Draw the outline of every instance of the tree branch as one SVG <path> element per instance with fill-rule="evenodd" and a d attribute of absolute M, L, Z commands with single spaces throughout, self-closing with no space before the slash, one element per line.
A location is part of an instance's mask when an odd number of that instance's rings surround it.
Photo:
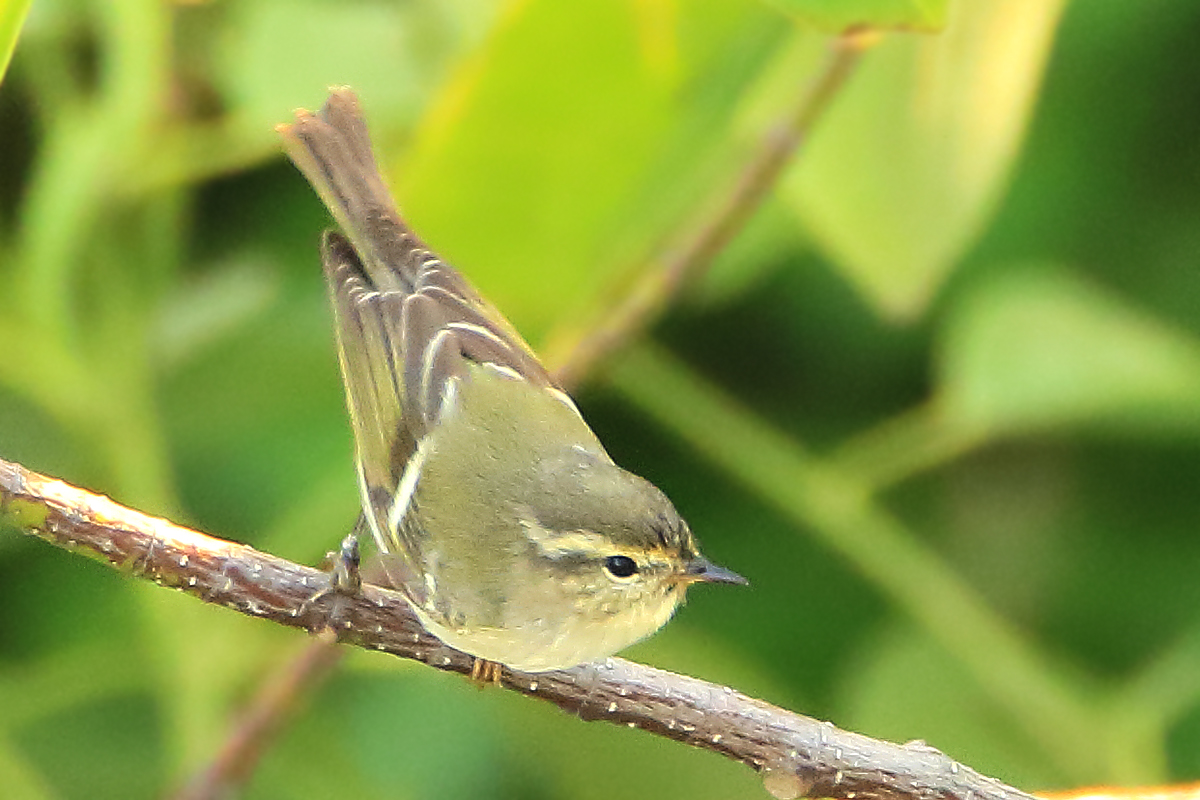
<path fill-rule="evenodd" d="M 885 798 L 959 798 L 963 800 L 1023 800 L 1029 795 L 981 775 L 920 742 L 895 745 L 837 729 L 831 725 L 769 705 L 725 687 L 615 658 L 566 670 L 534 674 L 503 670 L 502 687 L 547 701 L 587 721 L 597 720 L 638 728 L 738 760 L 763 773 L 767 788 L 778 797 Z M 331 594 L 314 604 L 309 600 L 329 583 L 326 573 L 141 514 L 104 498 L 0 459 L 0 522 L 65 548 L 81 552 L 126 572 L 248 615 L 296 628 L 323 630 L 334 619 L 342 642 L 423 662 L 440 670 L 469 674 L 474 658 L 448 647 L 424 631 L 400 595 L 368 584 L 355 596 Z"/>

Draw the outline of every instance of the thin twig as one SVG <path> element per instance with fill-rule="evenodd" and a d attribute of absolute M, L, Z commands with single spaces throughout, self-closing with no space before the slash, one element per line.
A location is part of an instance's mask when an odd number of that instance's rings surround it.
<path fill-rule="evenodd" d="M 566 670 L 534 674 L 503 670 L 500 683 L 504 688 L 548 701 L 583 719 L 622 724 L 713 751 L 762 771 L 766 783 L 776 797 L 887 798 L 986 800 L 1027 800 L 1031 796 L 981 775 L 920 742 L 897 745 L 875 740 L 770 705 L 724 687 L 615 658 Z M 320 630 L 335 618 L 342 642 L 423 662 L 438 669 L 469 675 L 474 658 L 448 647 L 424 631 L 400 595 L 368 584 L 355 596 L 332 594 L 315 604 L 309 601 L 329 581 L 326 573 L 141 514 L 101 497 L 0 459 L 0 522 L 209 602 L 292 627 Z"/>
<path fill-rule="evenodd" d="M 203 800 L 231 796 L 234 789 L 243 785 L 253 773 L 266 749 L 273 741 L 287 718 L 307 695 L 310 688 L 324 679 L 340 660 L 344 651 L 335 647 L 338 635 L 330 628 L 325 628 L 306 644 L 301 652 L 265 680 L 210 763 L 200 771 L 174 796 L 174 800 Z"/>
<path fill-rule="evenodd" d="M 794 106 L 786 110 L 769 129 L 730 187 L 723 186 L 713 199 L 701 205 L 697 218 L 683 225 L 680 234 L 614 307 L 602 315 L 595 327 L 575 342 L 555 372 L 556 379 L 567 388 L 577 385 L 598 363 L 649 326 L 662 313 L 684 285 L 697 279 L 751 218 L 771 190 L 796 151 L 854 71 L 864 50 L 876 40 L 873 34 L 861 33 L 842 36 L 833 41 L 828 59 L 814 81 L 804 89 Z"/>

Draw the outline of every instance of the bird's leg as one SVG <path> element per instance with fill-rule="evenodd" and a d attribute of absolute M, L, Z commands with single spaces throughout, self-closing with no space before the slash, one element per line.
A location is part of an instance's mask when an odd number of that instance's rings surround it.
<path fill-rule="evenodd" d="M 502 680 L 503 664 L 475 657 L 469 679 L 481 688 L 491 684 L 499 686 Z"/>
<path fill-rule="evenodd" d="M 311 606 L 330 595 L 335 599 L 324 626 L 336 630 L 340 629 L 342 604 L 338 599 L 356 596 L 361 589 L 362 581 L 360 571 L 360 554 L 358 540 L 358 533 L 361 527 L 361 522 L 344 538 L 338 550 L 327 553 L 325 562 L 329 567 L 329 580 L 328 585 L 316 592 L 304 602 L 299 610 L 300 615 L 306 613 Z"/>
<path fill-rule="evenodd" d="M 361 559 L 358 540 L 358 526 L 344 538 L 338 551 L 328 553 L 326 559 L 330 564 L 330 586 L 325 590 L 346 596 L 354 596 L 361 590 L 362 580 L 360 572 Z"/>

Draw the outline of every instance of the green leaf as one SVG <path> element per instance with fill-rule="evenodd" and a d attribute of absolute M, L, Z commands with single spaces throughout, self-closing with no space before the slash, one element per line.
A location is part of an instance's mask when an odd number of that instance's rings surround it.
<path fill-rule="evenodd" d="M 1014 3 L 1009 0 L 974 0 L 956 5 L 944 35 L 936 37 L 893 37 L 869 54 L 855 83 L 814 134 L 809 148 L 784 180 L 784 191 L 819 244 L 838 267 L 883 314 L 904 319 L 919 315 L 987 220 L 999 196 L 1020 144 L 1062 5 L 1059 0 L 1037 3 Z"/>
<path fill-rule="evenodd" d="M 631 6 L 599 0 L 563 4 L 552 0 L 535 0 L 517 5 L 481 51 L 458 72 L 424 122 L 398 180 L 393 182 L 413 225 L 433 248 L 473 278 L 494 303 L 535 337 L 566 308 L 577 307 L 603 281 L 591 267 L 595 253 L 602 247 L 606 218 L 631 189 L 652 155 L 656 136 L 668 124 L 668 97 L 676 85 L 674 71 L 659 66 L 674 48 L 673 28 L 640 41 Z"/>
<path fill-rule="evenodd" d="M 984 432 L 1016 433 L 1059 426 L 1099 425 L 1105 428 L 1200 430 L 1200 344 L 1081 280 L 1048 268 L 1014 270 L 975 289 L 959 306 L 944 331 L 941 364 L 943 410 L 949 423 Z"/>
<path fill-rule="evenodd" d="M 803 23 L 827 32 L 841 32 L 860 28 L 935 30 L 944 26 L 948 0 L 768 0 L 768 2 Z"/>
<path fill-rule="evenodd" d="M 32 0 L 8 0 L 0 5 L 0 82 L 5 74 L 30 7 Z"/>
<path fill-rule="evenodd" d="M 424 99 L 423 93 L 432 69 L 454 54 L 456 39 L 441 27 L 433 12 L 422 13 L 423 5 L 369 2 L 347 4 L 305 0 L 293 2 L 265 1 L 231 6 L 233 17 L 217 65 L 217 80 L 246 135 L 270 140 L 274 129 L 294 107 L 320 107 L 331 85 L 351 85 L 359 92 L 376 132 L 410 119 Z"/>
<path fill-rule="evenodd" d="M 44 776 L 40 774 L 35 765 L 4 735 L 0 735 L 0 778 L 5 788 L 6 796 L 12 800 L 50 800 L 58 796 L 53 790 Z"/>
<path fill-rule="evenodd" d="M 661 3 L 627 4 L 588 0 L 566 4 L 552 0 L 533 0 L 515 5 L 480 51 L 459 69 L 425 119 L 393 183 L 407 217 L 430 245 L 466 274 L 533 341 L 555 323 L 583 318 L 631 265 L 644 259 L 649 241 L 658 239 L 680 209 L 696 202 L 696 175 L 705 174 L 717 142 L 727 143 L 726 126 L 742 88 L 785 32 L 760 6 L 728 0 L 706 4 L 700 9 Z"/>

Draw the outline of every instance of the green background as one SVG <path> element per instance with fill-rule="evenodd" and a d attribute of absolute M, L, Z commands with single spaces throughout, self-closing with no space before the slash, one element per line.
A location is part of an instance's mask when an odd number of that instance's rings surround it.
<path fill-rule="evenodd" d="M 582 408 L 618 462 L 654 480 L 674 499 L 713 559 L 751 577 L 750 590 L 699 586 L 673 623 L 627 656 L 722 683 L 876 737 L 925 740 L 979 769 L 1029 789 L 1200 780 L 1200 50 L 1200 6 L 1184 0 L 1133 3 L 897 0 L 401 2 L 282 0 L 167 5 L 155 0 L 47 0 L 34 4 L 0 4 L 0 52 L 20 34 L 0 95 L 0 455 L 200 529 L 312 564 L 337 542 L 357 514 L 351 448 L 315 242 L 328 217 L 281 151 L 272 127 L 342 83 L 359 90 L 394 190 L 413 225 L 555 359 L 735 174 L 772 123 L 818 72 L 830 31 L 861 23 L 891 26 L 745 232 L 648 335 L 621 351 L 577 393 Z M 258 683 L 305 644 L 303 635 L 239 617 L 5 530 L 0 531 L 0 794 L 7 798 L 125 798 L 158 796 L 203 764 Z M 307 699 L 246 790 L 248 798 L 765 797 L 753 772 L 716 756 L 623 728 L 583 723 L 546 706 L 376 654 L 356 652 Z"/>

